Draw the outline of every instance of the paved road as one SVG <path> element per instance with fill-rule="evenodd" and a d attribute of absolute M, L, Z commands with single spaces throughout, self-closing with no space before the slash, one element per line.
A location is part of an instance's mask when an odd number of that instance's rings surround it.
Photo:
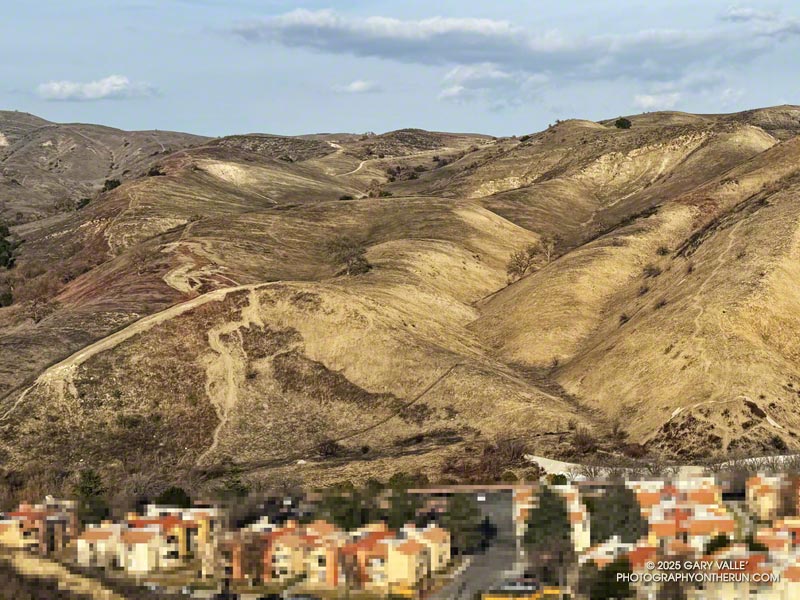
<path fill-rule="evenodd" d="M 471 563 L 460 576 L 431 597 L 432 600 L 472 600 L 478 592 L 488 590 L 507 578 L 509 572 L 515 568 L 516 550 L 515 545 L 502 542 L 498 542 L 489 547 L 484 553 L 474 555 Z"/>
<path fill-rule="evenodd" d="M 517 551 L 513 528 L 511 494 L 507 493 L 486 494 L 486 501 L 480 504 L 483 513 L 497 529 L 497 536 L 485 551 L 474 555 L 468 567 L 448 585 L 430 597 L 430 600 L 472 600 L 478 592 L 485 591 L 493 587 L 513 574 L 519 574 L 522 570 L 517 560 Z"/>

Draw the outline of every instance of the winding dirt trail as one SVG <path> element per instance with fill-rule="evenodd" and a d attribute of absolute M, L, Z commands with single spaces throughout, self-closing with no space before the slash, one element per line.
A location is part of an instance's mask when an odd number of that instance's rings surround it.
<path fill-rule="evenodd" d="M 229 416 L 238 401 L 238 384 L 243 379 L 246 361 L 243 357 L 236 357 L 234 353 L 222 340 L 223 336 L 232 334 L 241 328 L 247 328 L 251 325 L 265 326 L 259 315 L 260 305 L 258 296 L 255 286 L 250 288 L 249 304 L 241 310 L 241 320 L 224 323 L 208 331 L 208 340 L 210 348 L 216 353 L 216 357 L 210 359 L 206 367 L 206 394 L 216 411 L 219 422 L 213 433 L 211 445 L 198 457 L 195 464 L 202 464 L 205 459 L 217 449 L 221 433 L 227 425 Z"/>
<path fill-rule="evenodd" d="M 62 386 L 66 382 L 67 386 L 71 385 L 72 375 L 78 366 L 97 354 L 113 348 L 121 343 L 162 323 L 206 303 L 224 300 L 229 293 L 245 290 L 254 290 L 260 287 L 272 285 L 279 282 L 270 282 L 224 288 L 212 291 L 171 307 L 165 310 L 143 318 L 135 322 L 121 330 L 85 347 L 63 360 L 48 368 L 38 376 L 34 383 L 20 393 L 13 405 L 0 417 L 0 422 L 8 419 L 32 389 L 38 385 L 57 385 Z"/>
<path fill-rule="evenodd" d="M 367 161 L 366 160 L 362 160 L 358 166 L 354 169 L 348 172 L 339 174 L 341 176 L 349 175 L 354 174 L 359 171 L 363 168 Z"/>

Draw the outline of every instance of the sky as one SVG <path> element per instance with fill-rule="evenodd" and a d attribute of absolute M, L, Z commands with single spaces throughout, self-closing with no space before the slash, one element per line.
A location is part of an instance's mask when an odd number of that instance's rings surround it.
<path fill-rule="evenodd" d="M 52 121 L 98 123 L 126 129 L 166 129 L 216 136 L 240 133 L 382 132 L 405 127 L 507 135 L 536 132 L 558 119 L 581 118 L 596 120 L 663 109 L 712 114 L 780 104 L 800 104 L 800 4 L 792 1 L 764 1 L 741 4 L 711 0 L 651 0 L 647 3 L 619 0 L 436 0 L 309 1 L 299 0 L 0 0 L 0 109 L 27 111 Z"/>

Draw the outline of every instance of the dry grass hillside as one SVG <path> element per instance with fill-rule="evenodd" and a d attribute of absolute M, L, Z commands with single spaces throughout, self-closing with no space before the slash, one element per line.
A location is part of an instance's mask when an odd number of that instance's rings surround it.
<path fill-rule="evenodd" d="M 13 111 L 0 111 L 0 219 L 8 223 L 22 224 L 74 210 L 92 199 L 108 179 L 120 181 L 137 176 L 146 171 L 162 157 L 180 149 L 202 142 L 207 138 L 188 134 L 158 131 L 127 132 L 108 127 L 79 124 L 56 124 L 25 113 Z"/>
<path fill-rule="evenodd" d="M 254 479 L 290 476 L 321 483 L 419 469 L 434 477 L 459 478 L 467 461 L 486 456 L 493 444 L 553 456 L 637 453 L 676 457 L 798 449 L 796 405 L 800 388 L 800 294 L 796 285 L 800 247 L 800 108 L 778 107 L 730 115 L 654 113 L 630 117 L 631 129 L 617 129 L 613 122 L 563 121 L 538 134 L 507 138 L 402 130 L 381 135 L 324 134 L 294 138 L 249 134 L 204 141 L 162 155 L 77 211 L 12 227 L 12 239 L 21 239 L 14 267 L 0 274 L 12 301 L 0 313 L 0 467 L 17 481 L 67 482 L 79 468 L 96 467 L 112 490 L 132 480 L 204 486 L 233 475 Z M 510 283 L 506 271 L 511 253 L 539 245 L 522 277 Z M 5 136 L 15 145 L 43 124 L 28 116 Z"/>

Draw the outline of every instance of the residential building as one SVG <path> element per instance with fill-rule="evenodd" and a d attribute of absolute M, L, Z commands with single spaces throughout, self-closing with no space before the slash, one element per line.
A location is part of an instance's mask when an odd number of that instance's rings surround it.
<path fill-rule="evenodd" d="M 304 572 L 306 552 L 306 543 L 294 527 L 272 532 L 264 535 L 266 542 L 264 557 L 264 581 L 286 581 Z"/>
<path fill-rule="evenodd" d="M 341 544 L 334 540 L 325 540 L 317 538 L 313 543 L 309 544 L 308 550 L 305 560 L 305 570 L 307 583 L 314 587 L 321 587 L 331 589 L 337 588 L 344 579 L 342 571 L 341 554 Z"/>
<path fill-rule="evenodd" d="M 76 540 L 76 556 L 78 564 L 88 567 L 99 566 L 110 568 L 121 566 L 119 562 L 118 548 L 123 530 L 123 524 L 105 522 L 100 525 L 88 527 Z"/>
<path fill-rule="evenodd" d="M 417 528 L 412 524 L 405 526 L 402 530 L 402 534 L 409 539 L 413 539 L 425 545 L 428 549 L 428 555 L 430 559 L 430 563 L 427 568 L 431 573 L 443 571 L 451 561 L 451 539 L 450 532 L 440 527 L 434 525 L 430 525 L 422 529 Z"/>
<path fill-rule="evenodd" d="M 383 539 L 380 545 L 387 547 L 386 566 L 385 570 L 387 586 L 390 592 L 398 588 L 403 589 L 424 587 L 427 578 L 429 574 L 428 567 L 430 561 L 428 548 L 423 544 L 415 540 Z"/>
<path fill-rule="evenodd" d="M 748 479 L 746 483 L 746 497 L 748 510 L 755 515 L 762 521 L 770 521 L 776 518 L 781 504 L 783 478 L 779 476 L 769 476 L 758 474 Z"/>
<path fill-rule="evenodd" d="M 147 574 L 164 565 L 164 554 L 166 550 L 166 543 L 158 527 L 150 527 L 149 528 L 127 529 L 120 534 L 120 542 L 117 546 L 117 563 L 130 574 Z"/>
<path fill-rule="evenodd" d="M 265 566 L 265 549 L 267 543 L 262 535 L 256 532 L 245 530 L 228 532 L 217 537 L 215 551 L 216 558 L 213 571 L 217 578 L 238 581 L 245 581 L 260 582 L 268 578 L 268 572 Z"/>
<path fill-rule="evenodd" d="M 60 551 L 79 533 L 79 526 L 75 502 L 67 500 L 58 500 L 48 496 L 43 503 L 33 505 L 22 502 L 16 510 L 6 514 L 0 534 L 0 544 L 24 549 L 44 555 Z M 16 523 L 16 531 L 9 521 Z"/>

